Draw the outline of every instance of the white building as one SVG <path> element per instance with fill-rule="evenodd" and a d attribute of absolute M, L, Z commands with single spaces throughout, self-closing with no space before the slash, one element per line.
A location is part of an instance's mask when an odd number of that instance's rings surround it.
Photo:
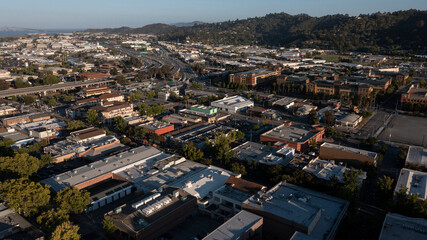
<path fill-rule="evenodd" d="M 305 171 L 312 174 L 318 178 L 328 181 L 334 179 L 332 178 L 337 178 L 338 181 L 343 182 L 344 175 L 345 171 L 349 170 L 350 169 L 346 167 L 341 164 L 337 164 L 336 165 L 334 161 L 328 161 L 317 158 L 312 160 L 302 169 Z M 366 172 L 362 172 L 362 173 L 359 177 L 359 184 L 362 184 L 363 180 L 367 178 L 367 174 Z"/>
<path fill-rule="evenodd" d="M 409 169 L 403 168 L 400 173 L 399 178 L 397 182 L 394 194 L 396 194 L 402 189 L 406 189 L 407 194 L 413 194 L 418 195 L 420 199 L 425 200 L 427 199 L 427 173 Z"/>
<path fill-rule="evenodd" d="M 397 214 L 393 213 L 388 213 L 385 218 L 381 232 L 378 240 L 387 240 L 391 239 L 396 240 L 410 240 L 427 239 L 427 220 L 422 218 L 412 218 Z"/>
<path fill-rule="evenodd" d="M 350 114 L 345 115 L 340 118 L 336 120 L 336 125 L 339 126 L 350 127 L 355 128 L 363 119 L 363 117 L 359 115 L 352 113 Z"/>
<path fill-rule="evenodd" d="M 216 107 L 221 111 L 226 111 L 230 113 L 233 113 L 247 111 L 247 109 L 254 106 L 254 102 L 243 97 L 239 96 L 231 96 L 233 97 L 228 97 L 223 99 L 212 102 L 211 101 L 211 106 Z"/>

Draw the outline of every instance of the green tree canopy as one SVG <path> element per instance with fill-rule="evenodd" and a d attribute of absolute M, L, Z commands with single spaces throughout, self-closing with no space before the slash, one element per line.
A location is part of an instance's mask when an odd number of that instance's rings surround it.
<path fill-rule="evenodd" d="M 99 118 L 98 114 L 95 110 L 92 109 L 88 110 L 88 111 L 86 115 L 86 121 L 90 124 L 97 124 L 99 121 L 98 117 Z"/>
<path fill-rule="evenodd" d="M 183 156 L 187 159 L 193 161 L 200 161 L 203 157 L 203 152 L 198 149 L 194 146 L 193 142 L 190 141 L 185 144 L 183 148 Z"/>
<path fill-rule="evenodd" d="M 52 235 L 51 239 L 54 240 L 78 240 L 82 237 L 78 234 L 79 227 L 74 225 L 69 221 L 65 221 L 67 222 L 64 222 L 58 226 L 56 228 Z"/>
<path fill-rule="evenodd" d="M 84 122 L 80 120 L 71 120 L 73 121 L 68 121 L 67 131 L 68 130 L 73 131 L 83 129 L 85 126 Z"/>
<path fill-rule="evenodd" d="M 15 210 L 18 214 L 22 214 L 25 216 L 30 216 L 35 214 L 40 211 L 41 208 L 45 207 L 49 204 L 50 198 L 50 191 L 48 187 L 45 187 L 38 183 L 29 180 L 24 178 L 14 179 L 8 180 L 0 184 L 0 198 L 5 200 L 10 207 Z"/>
<path fill-rule="evenodd" d="M 307 120 L 309 124 L 317 124 L 319 123 L 319 119 L 317 115 L 317 113 L 314 109 L 312 110 L 311 110 L 307 116 Z"/>
<path fill-rule="evenodd" d="M 23 97 L 23 102 L 27 105 L 33 104 L 35 101 L 36 100 L 32 97 L 27 95 Z"/>
<path fill-rule="evenodd" d="M 121 133 L 125 132 L 127 126 L 127 122 L 120 116 L 114 118 L 114 128 Z"/>
<path fill-rule="evenodd" d="M 54 210 L 56 209 L 50 209 L 50 210 L 43 212 L 38 216 L 36 220 L 37 222 L 40 226 L 42 230 L 49 234 L 53 233 L 56 228 L 61 224 L 69 220 L 69 216 L 66 211 L 65 211 L 61 209 Z"/>
<path fill-rule="evenodd" d="M 0 171 L 3 176 L 16 177 L 26 177 L 30 176 L 38 170 L 41 164 L 39 159 L 31 156 L 27 153 L 17 153 L 12 157 L 0 157 Z"/>
<path fill-rule="evenodd" d="M 55 201 L 58 204 L 59 208 L 64 210 L 69 213 L 78 214 L 82 213 L 90 202 L 90 193 L 84 190 L 80 190 L 73 186 L 71 187 L 67 187 L 56 194 Z"/>
<path fill-rule="evenodd" d="M 390 177 L 383 175 L 383 177 L 378 179 L 377 181 L 377 185 L 380 192 L 383 198 L 387 198 L 388 197 L 392 194 L 393 188 L 394 179 Z"/>
<path fill-rule="evenodd" d="M 103 228 L 106 232 L 109 235 L 113 234 L 116 230 L 117 232 L 117 228 L 112 218 L 108 216 L 104 216 L 104 218 L 102 222 Z"/>

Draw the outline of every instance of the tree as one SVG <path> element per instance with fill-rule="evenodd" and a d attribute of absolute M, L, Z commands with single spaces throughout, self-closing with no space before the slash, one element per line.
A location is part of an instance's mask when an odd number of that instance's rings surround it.
<path fill-rule="evenodd" d="M 246 170 L 244 165 L 240 163 L 234 162 L 231 167 L 232 172 L 239 174 L 241 174 L 243 176 L 247 174 Z"/>
<path fill-rule="evenodd" d="M 114 128 L 121 133 L 125 132 L 125 130 L 127 126 L 127 122 L 120 116 L 114 118 Z"/>
<path fill-rule="evenodd" d="M 51 163 L 52 162 L 52 158 L 51 154 L 45 154 L 41 156 L 40 159 L 40 165 L 43 166 L 44 166 Z"/>
<path fill-rule="evenodd" d="M 317 115 L 317 113 L 314 109 L 312 110 L 311 110 L 307 116 L 307 119 L 308 123 L 313 124 L 317 124 L 319 123 L 319 119 Z"/>
<path fill-rule="evenodd" d="M 29 85 L 28 81 L 24 81 L 20 78 L 14 80 L 14 84 L 16 88 L 21 88 L 30 87 L 30 83 Z"/>
<path fill-rule="evenodd" d="M 179 101 L 179 97 L 178 94 L 174 93 L 176 92 L 171 92 L 169 96 L 169 100 L 170 99 L 173 101 Z"/>
<path fill-rule="evenodd" d="M 326 111 L 324 118 L 328 126 L 333 126 L 335 124 L 335 120 L 334 115 L 336 114 L 332 111 L 328 111 L 327 113 Z"/>
<path fill-rule="evenodd" d="M 68 121 L 67 131 L 68 130 L 72 131 L 76 130 L 83 129 L 85 126 L 84 122 L 80 120 L 71 120 L 73 121 Z"/>
<path fill-rule="evenodd" d="M 0 171 L 2 176 L 21 177 L 26 177 L 30 176 L 38 170 L 41 165 L 39 159 L 31 156 L 27 153 L 18 153 L 11 157 L 0 157 Z"/>
<path fill-rule="evenodd" d="M 49 106 L 51 107 L 56 105 L 57 103 L 56 99 L 55 98 L 51 98 L 48 103 Z"/>
<path fill-rule="evenodd" d="M 7 137 L 0 140 L 0 156 L 12 156 L 13 154 L 13 149 L 12 151 L 11 147 L 14 143 L 15 145 L 15 141 Z"/>
<path fill-rule="evenodd" d="M 118 71 L 115 67 L 111 69 L 110 72 L 111 75 L 117 75 L 118 73 Z"/>
<path fill-rule="evenodd" d="M 102 222 L 103 228 L 106 232 L 107 234 L 111 236 L 113 233 L 117 231 L 117 228 L 112 218 L 108 216 L 104 216 L 104 218 Z"/>
<path fill-rule="evenodd" d="M 95 110 L 92 109 L 88 110 L 88 111 L 86 115 L 86 121 L 90 124 L 97 124 L 99 121 L 98 117 L 99 118 L 98 114 Z"/>
<path fill-rule="evenodd" d="M 51 74 L 46 75 L 48 76 L 43 77 L 43 85 L 49 85 L 59 83 L 60 81 L 58 77 Z"/>
<path fill-rule="evenodd" d="M 27 95 L 28 96 L 24 96 L 23 98 L 23 102 L 27 105 L 33 104 L 35 101 L 36 100 L 32 97 Z"/>
<path fill-rule="evenodd" d="M 393 188 L 394 179 L 387 176 L 383 175 L 383 177 L 378 179 L 377 181 L 377 185 L 380 192 L 383 198 L 384 199 L 390 196 L 392 192 Z"/>
<path fill-rule="evenodd" d="M 67 187 L 59 192 L 58 192 L 56 198 L 55 196 L 55 201 L 61 209 L 62 209 L 70 213 L 77 214 L 81 214 L 90 202 L 90 194 L 88 191 L 84 190 L 80 190 L 73 186 L 71 187 Z"/>
<path fill-rule="evenodd" d="M 203 152 L 198 149 L 194 146 L 193 142 L 190 141 L 185 144 L 183 148 L 183 156 L 187 159 L 193 161 L 200 161 L 203 157 Z"/>
<path fill-rule="evenodd" d="M 56 228 L 63 223 L 69 220 L 69 216 L 66 211 L 65 211 L 61 209 L 54 210 L 56 209 L 50 209 L 50 210 L 43 212 L 38 216 L 36 220 L 37 222 L 40 226 L 42 230 L 49 234 L 53 233 Z"/>
<path fill-rule="evenodd" d="M 0 79 L 0 90 L 5 90 L 9 89 L 10 85 L 10 84 L 3 79 Z"/>
<path fill-rule="evenodd" d="M 58 226 L 57 226 L 55 230 L 52 234 L 52 240 L 78 240 L 82 237 L 78 234 L 79 227 L 74 225 L 69 221 L 65 221 L 67 222 L 64 222 Z"/>
<path fill-rule="evenodd" d="M 24 178 L 14 179 L 8 180 L 0 184 L 0 199 L 4 199 L 11 208 L 16 212 L 25 216 L 30 216 L 36 214 L 41 208 L 45 207 L 49 204 L 50 198 L 50 192 L 49 187 L 45 187 L 38 183 L 29 180 Z"/>
<path fill-rule="evenodd" d="M 231 159 L 234 155 L 234 153 L 231 148 L 230 145 L 230 141 L 224 133 L 219 133 L 221 134 L 216 135 L 214 141 L 214 151 L 215 157 L 217 161 L 223 164 L 228 164 Z"/>
<path fill-rule="evenodd" d="M 202 88 L 202 84 L 199 83 L 194 81 L 195 82 L 192 82 L 191 88 L 198 89 L 198 88 Z"/>

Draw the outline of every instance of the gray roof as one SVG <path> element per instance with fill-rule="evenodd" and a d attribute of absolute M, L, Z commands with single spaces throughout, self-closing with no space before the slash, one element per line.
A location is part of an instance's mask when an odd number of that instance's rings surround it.
<path fill-rule="evenodd" d="M 377 153 L 360 149 L 345 146 L 329 143 L 326 142 L 322 144 L 321 147 L 324 147 L 332 149 L 340 150 L 342 151 L 354 153 L 364 155 L 366 156 L 375 158 L 377 155 Z"/>
<path fill-rule="evenodd" d="M 262 217 L 247 211 L 242 210 L 233 217 L 202 239 L 205 240 L 236 240 L 249 229 L 263 219 Z"/>
<path fill-rule="evenodd" d="M 161 151 L 153 147 L 142 146 L 130 150 L 92 163 L 75 169 L 58 175 L 41 181 L 41 183 L 49 185 L 56 191 L 59 191 L 68 186 L 74 186 L 85 182 L 100 176 L 110 173 L 121 172 L 136 165 L 147 163 L 147 160 L 151 160 L 158 159 L 155 157 L 163 158 Z"/>
<path fill-rule="evenodd" d="M 427 220 L 422 218 L 412 218 L 397 214 L 393 213 L 388 213 L 384 221 L 379 240 L 387 240 L 391 239 L 396 240 L 414 240 L 427 239 Z"/>
<path fill-rule="evenodd" d="M 412 163 L 420 165 L 424 165 L 427 166 L 427 149 L 420 147 L 410 146 L 408 152 L 406 160 L 406 163 Z"/>
<path fill-rule="evenodd" d="M 281 182 L 261 196 L 253 196 L 243 203 L 258 210 L 263 211 L 296 224 L 301 225 L 308 228 L 314 226 L 312 231 L 307 234 L 317 239 L 332 239 L 337 228 L 347 209 L 349 204 L 347 201 L 324 194 L 284 182 Z M 257 204 L 258 197 L 261 204 Z"/>
<path fill-rule="evenodd" d="M 267 133 L 261 134 L 264 136 L 273 138 L 279 140 L 287 141 L 292 142 L 301 142 L 301 143 L 306 141 L 318 133 L 310 131 L 311 127 L 303 125 L 297 125 L 287 126 L 282 124 L 275 128 L 266 132 Z"/>

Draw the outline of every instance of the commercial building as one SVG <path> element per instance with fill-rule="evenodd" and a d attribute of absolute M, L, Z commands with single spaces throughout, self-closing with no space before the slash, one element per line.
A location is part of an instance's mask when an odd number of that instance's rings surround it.
<path fill-rule="evenodd" d="M 427 149 L 422 147 L 410 146 L 407 155 L 405 165 L 413 165 L 421 167 L 427 168 Z"/>
<path fill-rule="evenodd" d="M 237 96 L 229 97 L 223 99 L 211 102 L 211 106 L 214 107 L 218 108 L 218 110 L 223 111 L 230 113 L 242 112 L 247 111 L 247 109 L 254 106 L 254 102 L 243 97 L 235 95 Z"/>
<path fill-rule="evenodd" d="M 313 141 L 320 142 L 322 141 L 324 133 L 324 129 L 320 127 L 315 127 L 303 125 L 292 125 L 292 122 L 285 122 L 285 123 L 275 128 L 264 133 L 260 136 L 260 140 L 264 142 L 283 143 L 299 152 L 304 151 Z"/>
<path fill-rule="evenodd" d="M 273 102 L 272 105 L 274 106 L 278 106 L 282 107 L 286 109 L 290 109 L 293 105 L 294 106 L 296 98 L 295 100 L 295 98 L 285 97 L 283 98 L 282 98 L 278 100 Z"/>
<path fill-rule="evenodd" d="M 237 131 L 237 129 L 221 125 L 213 124 L 207 124 L 200 123 L 170 133 L 169 137 L 171 141 L 179 145 L 181 145 L 191 141 L 197 146 L 202 147 L 205 141 L 206 137 L 210 139 L 214 139 L 216 133 L 220 132 L 227 135 L 229 133 L 233 131 Z"/>
<path fill-rule="evenodd" d="M 180 110 L 180 113 L 188 115 L 192 115 L 197 117 L 201 117 L 203 121 L 210 123 L 212 123 L 225 119 L 229 116 L 231 116 L 228 114 L 220 113 L 216 107 L 200 105 L 194 105 L 189 108 L 191 109 L 184 109 Z"/>
<path fill-rule="evenodd" d="M 107 124 L 112 124 L 114 120 L 114 118 L 119 117 L 125 118 L 126 117 L 134 116 L 137 114 L 136 113 L 133 108 L 133 104 L 132 103 L 124 102 L 106 102 L 108 103 L 104 103 L 101 105 L 95 106 L 91 108 L 99 113 L 101 121 Z"/>
<path fill-rule="evenodd" d="M 362 116 L 352 113 L 350 114 L 346 114 L 341 116 L 336 119 L 335 123 L 337 126 L 350 127 L 355 128 L 361 121 L 362 123 L 363 118 Z"/>
<path fill-rule="evenodd" d="M 379 240 L 387 240 L 391 239 L 396 240 L 412 240 L 427 239 L 427 220 L 422 218 L 413 218 L 393 213 L 388 213 L 385 218 L 379 238 Z"/>
<path fill-rule="evenodd" d="M 197 210 L 197 201 L 195 197 L 180 189 L 166 186 L 161 192 L 150 193 L 138 199 L 135 199 L 132 203 L 128 203 L 112 211 L 109 215 L 113 220 L 118 229 L 124 238 L 146 240 L 153 240 L 158 238 L 181 223 L 189 217 L 196 214 Z"/>
<path fill-rule="evenodd" d="M 427 88 L 421 88 L 418 86 L 411 85 L 411 86 L 406 93 L 402 93 L 401 96 L 401 100 L 400 100 L 402 104 L 409 103 L 419 105 L 423 105 L 427 104 Z"/>
<path fill-rule="evenodd" d="M 263 239 L 290 239 L 297 231 L 309 236 L 307 238 L 327 240 L 333 239 L 337 229 L 347 210 L 349 204 L 347 201 L 317 192 L 284 182 L 281 182 L 266 192 L 260 192 L 247 200 L 243 203 L 242 208 L 253 213 L 263 217 L 264 221 L 263 230 Z"/>
<path fill-rule="evenodd" d="M 399 175 L 394 194 L 397 194 L 400 190 L 405 189 L 407 194 L 410 195 L 414 194 L 418 196 L 419 198 L 423 200 L 427 200 L 427 173 L 425 172 L 418 171 L 404 168 L 402 168 Z"/>
<path fill-rule="evenodd" d="M 13 126 L 20 123 L 25 123 L 34 122 L 51 119 L 49 114 L 41 113 L 31 113 L 29 114 L 24 114 L 16 116 L 5 118 L 2 119 L 2 122 L 4 126 Z"/>
<path fill-rule="evenodd" d="M 87 97 L 94 96 L 103 94 L 107 94 L 111 93 L 111 89 L 109 87 L 105 86 L 100 86 L 96 87 L 91 87 L 83 89 L 86 98 Z"/>
<path fill-rule="evenodd" d="M 166 133 L 171 132 L 174 130 L 174 125 L 172 124 L 167 123 L 159 121 L 152 121 L 154 122 L 150 122 L 144 123 L 140 125 L 139 126 L 145 129 L 147 129 L 148 132 L 157 134 L 159 136 Z"/>
<path fill-rule="evenodd" d="M 251 87 L 254 87 L 267 79 L 272 77 L 279 76 L 281 73 L 281 68 L 279 68 L 275 70 L 263 69 L 258 69 L 232 74 L 229 75 L 229 82 L 234 83 L 241 84 L 241 83 Z"/>
<path fill-rule="evenodd" d="M 14 107 L 6 105 L 7 106 L 0 106 L 0 116 L 5 116 L 9 115 L 16 114 L 19 112 L 18 109 L 17 109 Z"/>
<path fill-rule="evenodd" d="M 377 153 L 360 149 L 329 143 L 323 143 L 320 147 L 320 151 L 319 156 L 321 159 L 328 160 L 333 160 L 346 163 L 347 165 L 359 167 L 367 164 L 371 164 L 376 166 L 378 157 Z"/>
<path fill-rule="evenodd" d="M 303 170 L 315 176 L 320 179 L 322 179 L 327 181 L 331 180 L 335 178 L 340 182 L 344 183 L 344 174 L 347 170 L 351 170 L 342 164 L 337 164 L 336 165 L 334 161 L 328 161 L 317 158 L 312 160 L 307 164 L 307 165 L 303 167 Z M 367 177 L 367 173 L 362 171 L 362 175 L 359 176 L 359 184 L 363 184 L 362 183 Z"/>
<path fill-rule="evenodd" d="M 9 239 L 32 240 L 41 240 L 45 239 L 44 234 L 24 218 L 18 214 L 14 212 L 3 204 L 0 204 L 0 239 Z"/>
<path fill-rule="evenodd" d="M 0 138 L 2 139 L 7 138 L 12 139 L 15 143 L 10 147 L 13 149 L 21 148 L 26 146 L 35 142 L 35 140 L 34 138 L 16 131 L 15 129 L 11 128 L 6 132 L 0 133 Z"/>
<path fill-rule="evenodd" d="M 53 190 L 57 192 L 68 186 L 74 186 L 79 189 L 88 190 L 91 194 L 91 203 L 86 211 L 91 211 L 104 206 L 127 195 L 131 194 L 134 181 L 130 180 L 131 176 L 128 178 L 121 177 L 119 174 L 130 169 L 136 168 L 147 173 L 151 166 L 152 166 L 158 161 L 171 156 L 169 154 L 165 154 L 153 147 L 142 146 L 103 159 L 58 175 L 42 180 L 41 183 L 49 185 Z"/>
<path fill-rule="evenodd" d="M 201 240 L 262 240 L 262 233 L 263 219 L 262 217 L 247 211 L 242 210 L 215 230 Z"/>
<path fill-rule="evenodd" d="M 283 149 L 278 149 L 278 148 L 265 145 L 253 142 L 248 141 L 234 148 L 233 150 L 237 159 L 250 162 L 253 161 L 264 164 L 269 165 L 274 165 L 278 164 L 287 165 L 294 155 L 296 149 L 284 147 Z"/>
<path fill-rule="evenodd" d="M 67 123 L 63 121 L 61 121 L 55 118 L 50 119 L 38 121 L 37 122 L 25 123 L 16 124 L 15 129 L 20 132 L 27 134 L 29 136 L 34 137 L 36 141 L 47 140 L 55 139 L 56 137 L 60 135 L 61 131 L 65 129 L 67 127 Z"/>
<path fill-rule="evenodd" d="M 95 79 L 102 78 L 110 76 L 111 75 L 107 74 L 96 72 L 92 72 L 88 73 L 81 73 L 79 74 L 79 78 L 82 80 L 90 80 Z"/>
<path fill-rule="evenodd" d="M 106 102 L 104 101 L 111 102 L 124 102 L 124 95 L 119 93 L 108 93 L 100 96 L 98 98 L 100 102 Z"/>

